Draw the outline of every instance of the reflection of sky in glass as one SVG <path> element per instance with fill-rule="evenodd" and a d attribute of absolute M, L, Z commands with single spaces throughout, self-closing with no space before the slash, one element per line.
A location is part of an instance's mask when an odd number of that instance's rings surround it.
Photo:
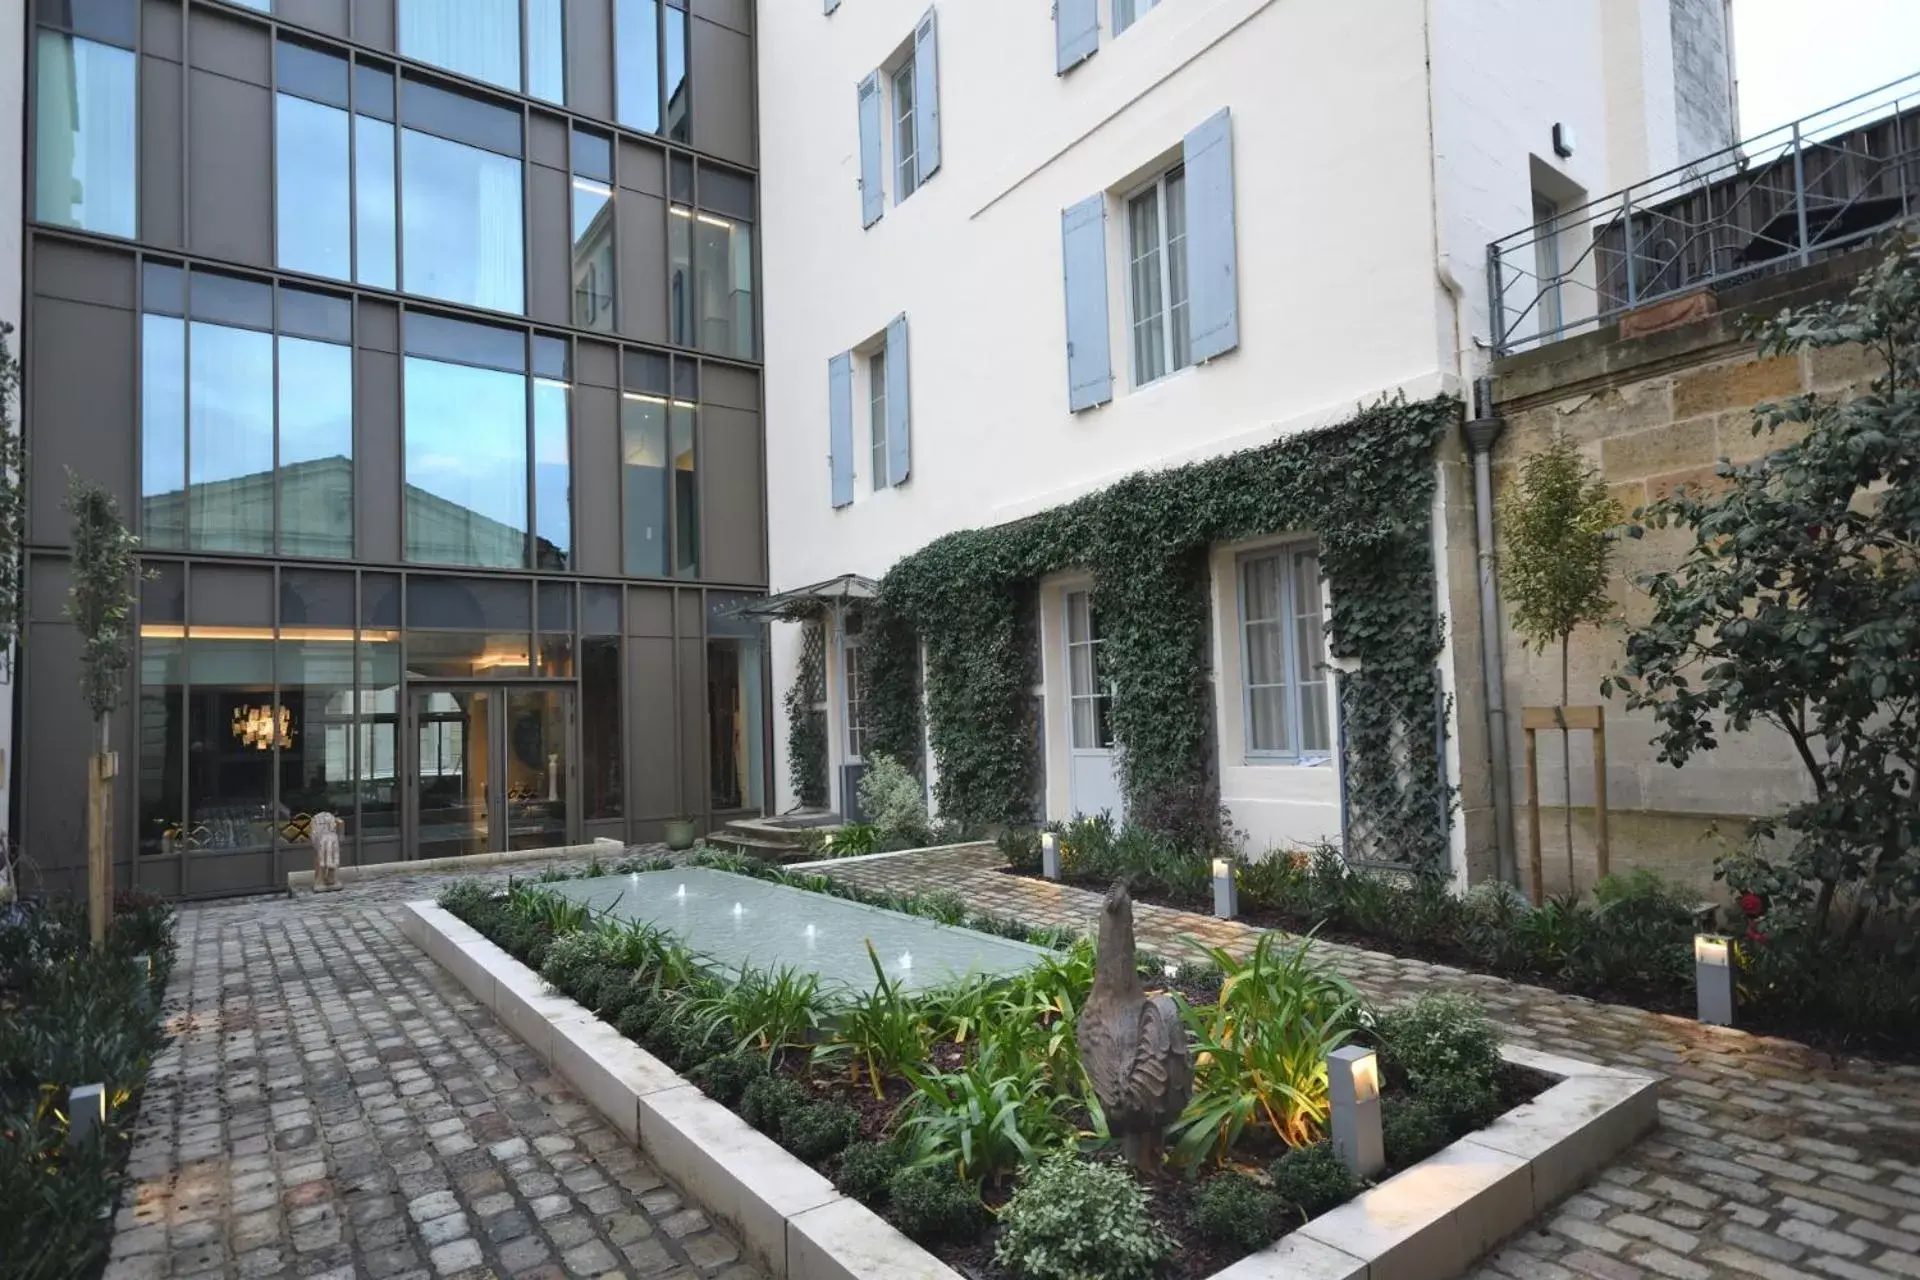
<path fill-rule="evenodd" d="M 281 544 L 286 554 L 346 557 L 352 555 L 352 355 L 345 345 L 284 336 L 279 339 L 280 385 Z M 335 464 L 288 471 L 302 463 L 316 463 L 331 459 Z"/>
<path fill-rule="evenodd" d="M 669 130 L 674 139 L 687 140 L 689 120 L 688 104 L 685 99 L 688 39 L 687 14 L 683 11 L 670 6 L 664 10 L 665 32 L 664 46 L 666 71 L 664 96 L 667 104 Z"/>
<path fill-rule="evenodd" d="M 541 542 L 541 556 L 550 561 L 537 566 L 544 568 L 566 568 L 570 554 L 571 526 L 569 419 L 570 389 L 567 384 L 543 378 L 534 379 L 534 475 L 536 502 L 536 536 Z M 557 563 L 551 560 L 557 551 Z"/>
<path fill-rule="evenodd" d="M 38 34 L 35 127 L 35 216 L 40 220 L 130 238 L 135 232 L 135 54 L 131 51 L 41 29 Z"/>
<path fill-rule="evenodd" d="M 409 504 L 409 558 L 458 563 L 494 563 L 513 568 L 524 564 L 524 553 L 509 560 L 500 552 L 498 531 L 480 527 L 483 521 L 524 533 L 527 526 L 526 382 L 523 375 L 408 357 L 405 366 L 405 484 L 443 500 L 457 510 L 433 514 L 434 527 L 426 527 L 426 504 Z M 465 529 L 453 528 L 448 539 L 438 535 L 450 525 L 458 525 L 464 517 Z"/>
<path fill-rule="evenodd" d="M 619 123 L 651 134 L 659 131 L 659 48 L 657 0 L 616 0 L 615 17 L 616 33 L 617 116 Z"/>
<path fill-rule="evenodd" d="M 265 488 L 239 483 L 249 478 L 271 475 L 273 467 L 273 338 L 271 334 L 194 321 L 189 333 L 189 480 L 194 489 L 189 540 L 195 548 L 267 552 L 272 550 L 272 496 Z"/>
<path fill-rule="evenodd" d="M 355 137 L 356 222 L 359 281 L 383 289 L 395 286 L 395 238 L 394 141 L 392 124 L 361 115 L 354 118 Z"/>
<path fill-rule="evenodd" d="M 400 0 L 398 12 L 398 47 L 402 54 L 511 89 L 520 89 L 520 0 Z"/>
<path fill-rule="evenodd" d="M 342 280 L 351 278 L 351 242 L 348 179 L 349 164 L 348 115 L 344 111 L 283 93 L 277 96 L 276 144 L 278 153 L 276 202 L 279 266 Z"/>
<path fill-rule="evenodd" d="M 582 327 L 611 331 L 614 326 L 611 191 L 605 184 L 577 176 L 572 179 L 574 322 Z"/>
<path fill-rule="evenodd" d="M 527 92 L 532 96 L 556 103 L 564 103 L 564 50 L 562 0 L 527 0 L 528 72 Z"/>
<path fill-rule="evenodd" d="M 148 314 L 142 317 L 142 494 L 146 500 L 141 531 L 145 545 L 178 549 L 184 542 L 183 510 L 176 503 L 185 486 L 185 324 L 178 318 Z"/>
<path fill-rule="evenodd" d="M 522 312 L 523 300 L 521 161 L 412 130 L 402 130 L 402 228 L 406 291 L 501 311 Z"/>

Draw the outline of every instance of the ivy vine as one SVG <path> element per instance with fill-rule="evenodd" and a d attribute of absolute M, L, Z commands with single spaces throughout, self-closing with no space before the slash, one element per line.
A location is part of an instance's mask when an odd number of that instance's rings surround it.
<path fill-rule="evenodd" d="M 1044 575 L 1088 568 L 1102 628 L 1105 674 L 1115 688 L 1112 717 L 1129 809 L 1143 816 L 1181 804 L 1181 797 L 1216 796 L 1209 652 L 1208 547 L 1294 530 L 1315 534 L 1331 589 L 1330 648 L 1345 667 L 1341 699 L 1350 855 L 1409 864 L 1444 858 L 1450 798 L 1440 764 L 1438 655 L 1442 646 L 1430 535 L 1435 443 L 1459 411 L 1453 398 L 1384 401 L 1333 427 L 1182 467 L 1135 474 L 1108 488 L 1020 522 L 948 534 L 895 564 L 866 612 L 869 750 L 909 762 L 921 759 L 919 647 L 925 647 L 927 734 L 938 762 L 937 797 L 942 815 L 969 824 L 1030 821 L 1039 766 L 1033 686 L 1038 683 L 1035 589 Z"/>

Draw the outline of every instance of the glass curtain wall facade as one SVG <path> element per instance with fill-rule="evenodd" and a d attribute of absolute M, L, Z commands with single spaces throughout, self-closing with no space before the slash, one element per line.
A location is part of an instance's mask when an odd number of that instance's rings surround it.
<path fill-rule="evenodd" d="M 84 883 L 84 841 L 76 837 L 90 738 L 73 680 L 79 643 L 65 615 L 69 529 L 59 501 L 70 468 L 114 492 L 144 554 L 127 703 L 111 728 L 121 767 L 116 882 L 185 897 L 268 890 L 311 865 L 314 817 L 341 819 L 343 864 L 657 836 L 672 817 L 716 824 L 764 805 L 771 733 L 763 636 L 732 611 L 766 589 L 749 14 L 693 15 L 683 0 L 243 0 L 93 0 L 33 6 L 28 44 L 29 474 L 29 617 L 19 689 L 18 826 L 55 888 Z"/>

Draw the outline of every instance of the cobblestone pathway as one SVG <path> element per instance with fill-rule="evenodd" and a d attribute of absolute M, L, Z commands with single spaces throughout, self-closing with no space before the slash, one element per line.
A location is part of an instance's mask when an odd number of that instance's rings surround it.
<path fill-rule="evenodd" d="M 761 1274 L 739 1261 L 736 1246 L 476 1002 L 401 936 L 394 907 L 435 893 L 445 876 L 376 880 L 326 897 L 260 899 L 183 909 L 167 1008 L 177 1034 L 156 1062 L 136 1128 L 130 1171 L 135 1181 L 119 1211 L 108 1280 L 195 1276 L 352 1278 L 651 1276 L 752 1280 Z"/>
<path fill-rule="evenodd" d="M 1481 999 L 1514 1039 L 1555 1053 L 1664 1075 L 1660 1126 L 1549 1217 L 1502 1247 L 1476 1274 L 1477 1280 L 1577 1280 L 1631 1280 L 1650 1275 L 1692 1280 L 1742 1276 L 1920 1280 L 1920 1068 L 1837 1061 L 1798 1046 L 1433 965 L 1334 944 L 1319 944 L 1318 951 L 1370 998 L 1390 1001 L 1424 989 L 1463 989 Z M 1089 926 L 1098 908 L 1098 894 L 1006 876 L 991 846 L 828 867 L 831 874 L 879 892 L 957 892 L 973 907 L 1045 925 Z M 1250 927 L 1142 904 L 1135 911 L 1142 947 L 1178 955 L 1185 935 L 1244 951 L 1258 934 Z"/>

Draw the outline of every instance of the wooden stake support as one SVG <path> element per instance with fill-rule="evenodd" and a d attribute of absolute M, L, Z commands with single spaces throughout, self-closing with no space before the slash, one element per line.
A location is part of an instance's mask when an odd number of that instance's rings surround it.
<path fill-rule="evenodd" d="M 1610 851 L 1607 821 L 1607 780 L 1604 706 L 1554 707 L 1523 707 L 1521 712 L 1525 754 L 1525 779 L 1528 808 L 1528 848 L 1531 879 L 1530 896 L 1535 907 L 1544 903 L 1537 755 L 1537 734 L 1538 730 L 1561 731 L 1586 730 L 1593 734 L 1597 875 L 1603 879 L 1610 871 Z M 1571 778 L 1567 779 L 1567 806 L 1571 808 Z"/>
<path fill-rule="evenodd" d="M 112 913 L 111 810 L 113 780 L 117 774 L 117 752 L 93 754 L 90 761 L 88 796 L 89 813 L 88 832 L 88 897 L 91 940 L 96 947 L 104 946 Z"/>

